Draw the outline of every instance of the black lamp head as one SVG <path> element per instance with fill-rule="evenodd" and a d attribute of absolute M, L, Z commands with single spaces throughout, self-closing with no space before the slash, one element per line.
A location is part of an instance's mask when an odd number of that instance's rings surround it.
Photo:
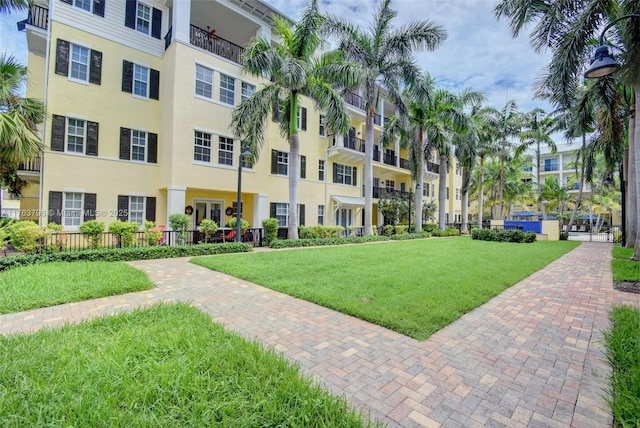
<path fill-rule="evenodd" d="M 607 46 L 602 45 L 597 48 L 591 61 L 590 66 L 587 70 L 584 75 L 585 78 L 598 78 L 606 76 L 616 72 L 621 66 L 614 58 Z"/>

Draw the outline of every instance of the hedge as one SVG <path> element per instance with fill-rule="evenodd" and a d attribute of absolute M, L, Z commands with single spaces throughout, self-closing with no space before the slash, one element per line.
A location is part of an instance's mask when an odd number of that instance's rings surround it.
<path fill-rule="evenodd" d="M 430 237 L 430 234 L 424 232 L 422 233 L 406 234 L 386 236 L 373 235 L 335 238 L 322 238 L 302 239 L 292 240 L 294 239 L 280 240 L 276 240 L 271 243 L 270 247 L 275 249 L 301 247 L 322 246 L 335 245 L 354 244 L 372 242 L 396 240 L 421 239 Z"/>
<path fill-rule="evenodd" d="M 121 261 L 144 260 L 167 258 L 235 253 L 252 251 L 252 246 L 244 243 L 224 243 L 220 244 L 206 244 L 170 246 L 132 247 L 71 251 L 9 256 L 0 259 L 0 271 L 19 266 L 53 262 L 96 261 Z"/>
<path fill-rule="evenodd" d="M 471 234 L 472 239 L 477 240 L 504 242 L 527 243 L 531 243 L 536 241 L 537 237 L 535 232 L 524 232 L 520 230 L 504 230 L 482 229 L 474 229 Z"/>

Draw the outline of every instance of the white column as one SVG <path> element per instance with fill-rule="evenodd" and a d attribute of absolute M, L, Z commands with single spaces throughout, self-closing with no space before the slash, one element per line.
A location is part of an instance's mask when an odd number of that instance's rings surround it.
<path fill-rule="evenodd" d="M 335 142 L 335 146 L 338 147 L 344 147 L 344 135 L 342 134 L 336 134 L 335 136 L 334 134 Z"/>
<path fill-rule="evenodd" d="M 186 204 L 186 187 L 180 186 L 173 186 L 167 188 L 167 227 L 168 231 L 170 228 L 168 220 L 170 215 L 178 213 L 179 214 L 183 214 Z"/>
<path fill-rule="evenodd" d="M 256 34 L 256 38 L 263 37 L 265 38 L 269 41 L 271 41 L 271 28 L 267 26 L 261 26 L 257 29 Z"/>
<path fill-rule="evenodd" d="M 191 0 L 182 0 L 180 1 L 174 1 L 172 9 L 172 24 L 171 22 L 172 30 L 173 40 L 178 40 L 186 44 L 190 44 L 190 26 L 191 4 Z"/>
<path fill-rule="evenodd" d="M 269 209 L 268 194 L 259 194 L 256 196 L 254 196 L 254 205 L 255 207 L 253 215 L 253 227 L 258 228 L 262 228 L 262 221 L 270 217 Z"/>
<path fill-rule="evenodd" d="M 396 157 L 395 161 L 396 163 L 396 167 L 400 167 L 400 138 L 398 137 L 395 138 L 395 143 L 394 152 L 396 153 Z M 384 117 L 382 117 L 382 121 L 384 121 Z"/>

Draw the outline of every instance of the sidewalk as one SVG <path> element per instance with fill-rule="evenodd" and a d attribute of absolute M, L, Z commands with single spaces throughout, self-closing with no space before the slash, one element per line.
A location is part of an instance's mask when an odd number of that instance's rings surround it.
<path fill-rule="evenodd" d="M 446 426 L 453 427 L 518 426 L 611 426 L 611 417 L 603 395 L 608 383 L 609 368 L 604 357 L 601 331 L 608 328 L 608 311 L 613 303 L 640 306 L 640 296 L 613 290 L 610 270 L 611 248 L 608 244 L 584 244 L 422 342 L 417 341 L 361 320 L 222 274 L 189 264 L 186 258 L 132 262 L 147 273 L 158 287 L 153 290 L 0 316 L 0 333 L 27 331 L 160 302 L 183 301 L 194 304 L 230 329 L 274 347 L 299 364 L 332 392 L 345 395 L 352 404 L 391 427 Z"/>

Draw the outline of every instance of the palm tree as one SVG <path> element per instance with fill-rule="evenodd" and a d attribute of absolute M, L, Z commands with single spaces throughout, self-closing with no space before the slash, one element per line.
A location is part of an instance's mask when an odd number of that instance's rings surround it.
<path fill-rule="evenodd" d="M 374 117 L 382 89 L 396 107 L 399 118 L 406 118 L 407 111 L 402 99 L 401 83 L 407 85 L 416 80 L 420 73 L 412 56 L 414 50 L 422 49 L 435 50 L 446 38 L 446 31 L 440 26 L 428 21 L 414 21 L 399 27 L 393 27 L 392 20 L 398 14 L 389 7 L 392 0 L 382 0 L 367 32 L 349 22 L 346 17 L 329 14 L 325 30 L 327 34 L 338 37 L 340 50 L 344 52 L 348 60 L 358 64 L 362 77 L 358 84 L 363 92 L 365 115 L 365 152 L 364 185 L 365 193 L 364 234 L 372 234 Z"/>
<path fill-rule="evenodd" d="M 549 203 L 542 207 L 545 210 L 555 211 L 561 222 L 561 224 L 564 223 L 564 213 L 566 209 L 572 209 L 575 205 L 571 201 L 571 197 L 566 188 L 559 185 L 556 177 L 547 177 L 540 187 L 540 195 Z"/>
<path fill-rule="evenodd" d="M 540 50 L 547 48 L 552 49 L 552 57 L 547 71 L 540 81 L 539 93 L 560 106 L 570 105 L 572 96 L 581 79 L 581 74 L 588 59 L 591 55 L 592 40 L 601 33 L 602 27 L 609 23 L 615 23 L 615 31 L 610 31 L 608 35 L 622 53 L 623 64 L 620 75 L 623 83 L 632 86 L 635 100 L 640 99 L 640 36 L 637 18 L 616 19 L 639 12 L 637 2 L 622 0 L 569 0 L 561 2 L 535 2 L 519 0 L 501 0 L 495 10 L 496 16 L 508 18 L 514 38 L 526 26 L 536 23 L 531 34 L 534 46 Z M 633 135 L 629 142 L 630 163 L 628 169 L 636 197 L 634 201 L 630 201 L 629 213 L 635 213 L 636 239 L 632 259 L 640 261 L 640 226 L 638 228 L 640 205 L 640 124 L 635 120 Z"/>
<path fill-rule="evenodd" d="M 0 13 L 4 14 L 5 13 L 19 12 L 28 8 L 33 4 L 33 0 L 0 0 Z"/>
<path fill-rule="evenodd" d="M 316 109 L 326 112 L 327 127 L 335 133 L 346 133 L 351 122 L 342 94 L 336 87 L 352 85 L 355 78 L 354 69 L 342 61 L 342 55 L 337 50 L 317 57 L 313 56 L 321 42 L 319 32 L 325 20 L 318 12 L 318 0 L 312 0 L 293 29 L 284 19 L 275 19 L 275 32 L 282 37 L 282 44 L 275 47 L 264 37 L 255 38 L 245 49 L 243 70 L 255 76 L 260 76 L 271 81 L 238 106 L 233 113 L 231 126 L 234 131 L 257 157 L 264 142 L 264 136 L 267 119 L 276 111 L 281 134 L 289 139 L 290 151 L 288 159 L 289 195 L 288 237 L 295 240 L 298 236 L 298 218 L 297 214 L 299 163 L 298 111 L 300 96 L 306 96 L 313 100 Z"/>
<path fill-rule="evenodd" d="M 530 147 L 535 146 L 537 179 L 538 186 L 537 195 L 537 203 L 541 205 L 540 191 L 539 187 L 541 183 L 540 178 L 540 161 L 541 155 L 540 148 L 541 144 L 545 144 L 550 149 L 552 154 L 555 154 L 557 147 L 550 134 L 553 132 L 555 125 L 553 118 L 540 108 L 536 108 L 531 111 L 524 113 L 522 117 L 524 129 L 520 133 L 520 145 L 516 148 L 515 155 L 518 156 L 524 154 Z M 545 219 L 545 211 L 543 208 L 543 219 Z"/>

